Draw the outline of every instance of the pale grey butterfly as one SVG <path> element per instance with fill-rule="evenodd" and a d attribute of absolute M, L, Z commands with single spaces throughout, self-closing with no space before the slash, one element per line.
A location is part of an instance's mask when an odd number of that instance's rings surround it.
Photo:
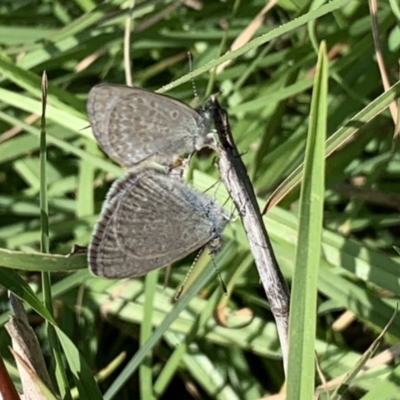
<path fill-rule="evenodd" d="M 111 278 L 137 277 L 157 268 L 163 267 L 181 259 L 195 250 L 206 245 L 213 254 L 221 248 L 221 234 L 228 220 L 223 208 L 216 203 L 214 199 L 189 187 L 183 182 L 172 178 L 166 169 L 159 169 L 147 166 L 142 166 L 128 172 L 114 183 L 108 193 L 99 219 L 95 227 L 88 250 L 88 260 L 91 271 L 96 275 Z"/>
<path fill-rule="evenodd" d="M 180 165 L 180 161 L 186 158 L 195 151 L 207 146 L 215 148 L 215 139 L 210 131 L 211 115 L 210 102 L 198 111 L 171 97 L 151 92 L 140 88 L 114 84 L 100 84 L 93 87 L 89 94 L 87 105 L 88 114 L 93 133 L 98 143 L 108 156 L 121 165 L 127 167 L 131 167 L 146 160 L 151 160 L 165 166 Z"/>

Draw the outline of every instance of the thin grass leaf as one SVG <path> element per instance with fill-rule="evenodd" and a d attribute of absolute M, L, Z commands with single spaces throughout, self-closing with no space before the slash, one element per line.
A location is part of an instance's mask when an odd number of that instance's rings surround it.
<path fill-rule="evenodd" d="M 296 254 L 296 268 L 293 279 L 290 312 L 289 335 L 289 363 L 287 389 L 287 399 L 303 399 L 312 398 L 314 390 L 315 363 L 314 358 L 316 323 L 317 280 L 320 261 L 322 232 L 325 167 L 324 169 L 324 159 L 327 114 L 328 78 L 328 62 L 326 52 L 326 46 L 323 41 L 320 46 L 310 113 L 310 122 L 305 159 L 304 174 L 307 178 L 303 183 L 300 196 L 299 235 Z"/>

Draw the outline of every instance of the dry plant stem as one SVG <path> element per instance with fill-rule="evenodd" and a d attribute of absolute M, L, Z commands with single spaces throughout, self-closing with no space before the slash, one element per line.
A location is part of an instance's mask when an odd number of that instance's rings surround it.
<path fill-rule="evenodd" d="M 7 370 L 2 357 L 0 355 L 0 398 L 2 399 L 13 400 L 20 400 L 20 396 L 19 396 Z"/>
<path fill-rule="evenodd" d="M 24 128 L 15 126 L 14 127 L 0 134 L 0 143 L 1 143 L 13 137 L 24 130 L 22 129 Z M 39 115 L 35 114 L 30 114 L 29 116 L 24 119 L 24 122 L 30 125 L 34 123 L 38 118 L 39 120 Z"/>
<path fill-rule="evenodd" d="M 239 48 L 249 42 L 254 36 L 257 30 L 261 27 L 264 22 L 264 18 L 268 11 L 274 7 L 277 4 L 278 0 L 270 0 L 258 14 L 254 18 L 250 23 L 239 35 L 232 44 L 229 51 L 233 51 Z M 221 73 L 233 60 L 229 60 L 222 64 L 217 67 L 217 74 Z"/>
<path fill-rule="evenodd" d="M 124 55 L 125 75 L 126 85 L 128 86 L 132 86 L 132 72 L 131 65 L 130 42 L 131 32 L 132 18 L 132 14 L 135 2 L 134 0 L 133 0 L 130 8 L 128 17 L 127 17 L 125 25 L 124 44 Z"/>
<path fill-rule="evenodd" d="M 289 305 L 290 300 L 288 288 L 279 267 L 261 215 L 254 191 L 246 170 L 232 136 L 226 111 L 221 107 L 216 99 L 212 98 L 214 105 L 214 120 L 220 141 L 220 145 L 218 149 L 219 157 L 218 165 L 222 179 L 240 215 L 258 271 L 259 275 L 276 322 L 282 351 L 285 374 L 287 370 L 288 352 L 288 327 Z"/>
<path fill-rule="evenodd" d="M 46 366 L 42 352 L 34 331 L 29 325 L 28 319 L 26 313 L 20 300 L 10 293 L 10 302 L 16 317 L 11 317 L 9 322 L 7 322 L 5 326 L 12 340 L 12 348 L 21 358 L 36 374 L 47 387 L 54 393 L 54 391 Z M 19 371 L 24 394 L 24 399 L 35 400 L 44 398 L 36 383 L 30 374 L 21 363 L 16 360 L 17 366 Z"/>
<path fill-rule="evenodd" d="M 379 354 L 368 361 L 359 375 L 361 376 L 373 368 L 384 365 L 388 365 L 394 362 L 396 358 L 400 355 L 400 343 L 397 343 L 390 348 L 383 351 Z M 325 390 L 331 390 L 339 386 L 345 377 L 346 373 L 341 375 L 327 382 L 323 385 L 319 385 L 316 389 L 316 394 Z"/>
<path fill-rule="evenodd" d="M 382 52 L 382 48 L 381 43 L 379 37 L 379 26 L 377 14 L 378 10 L 378 5 L 376 0 L 369 0 L 369 5 L 372 23 L 372 29 L 374 41 L 375 49 L 375 53 L 383 85 L 385 92 L 389 90 L 390 84 Z M 396 101 L 392 101 L 389 107 L 394 124 L 396 124 L 397 120 L 398 110 Z"/>

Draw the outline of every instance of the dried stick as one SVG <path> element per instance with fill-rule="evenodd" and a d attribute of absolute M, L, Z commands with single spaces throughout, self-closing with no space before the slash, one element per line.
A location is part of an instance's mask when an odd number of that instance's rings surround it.
<path fill-rule="evenodd" d="M 264 224 L 252 185 L 248 176 L 247 171 L 235 144 L 232 136 L 226 111 L 221 107 L 216 98 L 212 96 L 211 100 L 213 108 L 214 120 L 220 142 L 218 148 L 219 158 L 218 165 L 222 179 L 240 215 L 258 271 L 263 286 L 272 312 L 275 319 L 282 350 L 284 370 L 286 375 L 288 358 L 288 337 L 289 291 L 276 259 Z"/>

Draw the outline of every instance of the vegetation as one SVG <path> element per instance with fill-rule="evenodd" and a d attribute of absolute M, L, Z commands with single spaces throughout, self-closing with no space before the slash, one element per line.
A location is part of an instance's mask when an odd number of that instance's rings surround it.
<path fill-rule="evenodd" d="M 112 1 L 8 0 L 0 2 L 0 237 L 1 331 L 0 353 L 7 369 L 0 368 L 3 383 L 7 370 L 18 391 L 27 390 L 10 348 L 11 340 L 4 326 L 10 318 L 8 289 L 23 302 L 45 359 L 53 389 L 33 378 L 47 398 L 112 399 L 152 398 L 251 399 L 286 392 L 285 378 L 276 326 L 239 218 L 232 220 L 224 232 L 224 248 L 212 261 L 205 251 L 196 263 L 178 303 L 172 302 L 196 254 L 173 265 L 168 280 L 166 267 L 137 280 L 104 280 L 88 272 L 85 251 L 68 256 L 74 245 L 87 246 L 110 183 L 124 171 L 99 149 L 87 124 L 86 101 L 90 87 L 101 82 L 126 83 L 131 73 L 132 85 L 159 91 L 188 103 L 194 98 L 192 78 L 203 102 L 219 90 L 218 100 L 228 111 L 233 134 L 262 208 L 268 205 L 264 219 L 283 275 L 292 289 L 291 345 L 294 351 L 289 363 L 287 390 L 289 399 L 308 399 L 311 387 L 323 399 L 400 399 L 400 374 L 399 357 L 400 319 L 394 317 L 400 292 L 399 234 L 400 230 L 400 160 L 397 148 L 399 79 L 400 9 L 396 0 L 382 1 L 374 14 L 375 1 L 333 0 L 329 2 L 300 0 L 260 1 L 135 1 Z M 190 165 L 189 184 L 216 196 L 229 211 L 233 209 L 214 162 L 217 155 L 207 149 L 196 154 Z M 216 264 L 228 289 L 225 296 L 212 264 Z M 324 193 L 322 228 L 318 217 L 319 193 Z M 47 75 L 48 89 L 44 116 L 42 97 Z M 193 72 L 189 67 L 187 51 L 193 55 Z M 322 143 L 327 135 L 324 158 Z M 302 176 L 302 189 L 296 184 Z"/>

